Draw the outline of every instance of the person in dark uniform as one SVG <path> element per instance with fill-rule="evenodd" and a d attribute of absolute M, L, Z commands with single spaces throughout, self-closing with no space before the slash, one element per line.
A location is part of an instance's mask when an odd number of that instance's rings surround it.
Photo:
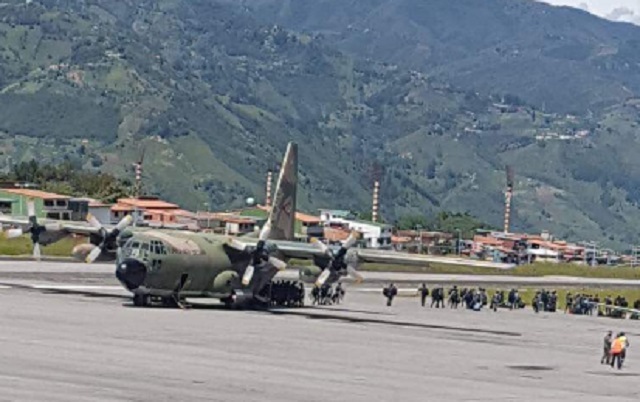
<path fill-rule="evenodd" d="M 397 294 L 398 291 L 396 286 L 392 283 L 388 286 L 388 287 L 383 289 L 383 293 L 384 295 L 387 299 L 387 306 L 391 306 L 392 304 L 393 299 Z"/>
<path fill-rule="evenodd" d="M 611 362 L 610 360 L 611 358 L 611 347 L 613 339 L 612 338 L 612 331 L 608 331 L 608 332 L 604 338 L 603 353 L 603 355 L 601 359 L 601 364 L 608 364 L 608 366 Z"/>
<path fill-rule="evenodd" d="M 426 300 L 429 294 L 429 291 L 424 282 L 420 288 L 417 288 L 421 298 L 421 303 L 422 307 L 425 307 Z"/>

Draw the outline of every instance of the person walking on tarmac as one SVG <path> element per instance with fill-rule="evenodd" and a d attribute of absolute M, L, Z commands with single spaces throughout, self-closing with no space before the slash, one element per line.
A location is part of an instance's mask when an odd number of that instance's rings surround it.
<path fill-rule="evenodd" d="M 388 287 L 383 289 L 383 293 L 384 295 L 387 299 L 387 306 L 391 306 L 392 304 L 393 299 L 397 294 L 398 290 L 392 282 Z"/>
<path fill-rule="evenodd" d="M 603 355 L 601 359 L 601 364 L 611 364 L 610 360 L 611 358 L 611 348 L 613 339 L 612 338 L 612 331 L 608 331 L 608 332 L 604 338 L 604 344 Z"/>
<path fill-rule="evenodd" d="M 621 362 L 621 364 L 623 364 L 625 359 L 626 359 L 626 352 L 629 346 L 629 343 L 627 338 L 624 332 L 621 332 L 619 338 L 622 345 Z"/>
<path fill-rule="evenodd" d="M 418 288 L 418 291 L 420 295 L 421 299 L 421 303 L 422 307 L 425 307 L 426 300 L 429 294 L 429 291 L 425 283 L 422 283 L 422 286 Z"/>
<path fill-rule="evenodd" d="M 629 344 L 623 331 L 613 340 L 611 347 L 611 359 L 610 364 L 612 368 L 616 365 L 618 369 L 621 369 L 626 354 L 625 350 Z"/>

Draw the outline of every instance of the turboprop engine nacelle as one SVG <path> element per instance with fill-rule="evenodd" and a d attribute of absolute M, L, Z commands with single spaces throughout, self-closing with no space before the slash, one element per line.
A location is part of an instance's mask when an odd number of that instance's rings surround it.
<path fill-rule="evenodd" d="M 313 265 L 309 266 L 299 267 L 299 276 L 300 280 L 304 283 L 310 284 L 314 284 L 323 271 L 320 267 Z"/>

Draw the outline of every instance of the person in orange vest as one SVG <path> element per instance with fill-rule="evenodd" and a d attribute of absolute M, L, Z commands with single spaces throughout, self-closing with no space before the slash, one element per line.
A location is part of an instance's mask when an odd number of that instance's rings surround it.
<path fill-rule="evenodd" d="M 625 332 L 620 332 L 611 345 L 611 359 L 610 363 L 612 368 L 617 364 L 617 368 L 621 369 L 624 359 L 625 355 L 625 350 L 628 346 L 628 342 L 624 333 Z"/>

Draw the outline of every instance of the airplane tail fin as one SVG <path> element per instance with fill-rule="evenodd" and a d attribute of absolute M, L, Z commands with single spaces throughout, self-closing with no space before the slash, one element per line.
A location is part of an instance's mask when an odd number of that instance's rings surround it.
<path fill-rule="evenodd" d="M 283 160 L 277 183 L 269 218 L 271 222 L 271 230 L 269 238 L 273 240 L 294 240 L 295 234 L 295 220 L 297 189 L 298 175 L 298 148 L 296 143 L 290 142 Z"/>

